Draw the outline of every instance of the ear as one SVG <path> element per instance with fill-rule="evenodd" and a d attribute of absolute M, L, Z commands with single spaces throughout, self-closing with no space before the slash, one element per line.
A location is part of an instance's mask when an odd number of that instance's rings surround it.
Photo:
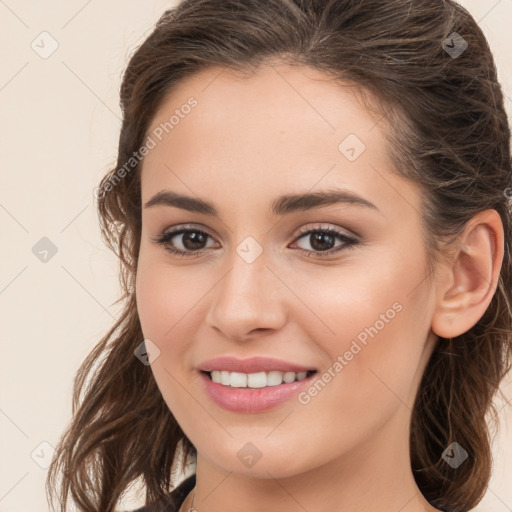
<path fill-rule="evenodd" d="M 464 230 L 455 243 L 456 248 L 450 260 L 437 276 L 436 285 L 436 303 L 432 320 L 432 331 L 439 336 L 445 338 L 453 338 L 468 331 L 481 319 L 489 305 L 496 289 L 504 255 L 504 231 L 500 216 L 495 210 L 486 210 L 475 215 L 467 224 Z"/>

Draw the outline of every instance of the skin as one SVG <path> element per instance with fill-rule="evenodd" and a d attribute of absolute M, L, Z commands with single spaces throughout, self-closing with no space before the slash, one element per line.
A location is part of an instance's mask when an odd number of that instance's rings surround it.
<path fill-rule="evenodd" d="M 434 511 L 415 485 L 409 459 L 409 426 L 414 399 L 426 365 L 439 336 L 454 336 L 468 330 L 482 316 L 494 292 L 503 255 L 503 234 L 499 217 L 492 209 L 476 217 L 435 273 L 429 273 L 420 216 L 421 188 L 395 175 L 385 156 L 384 124 L 364 108 L 353 88 L 340 88 L 316 70 L 279 64 L 263 66 L 255 75 L 245 79 L 226 70 L 212 68 L 187 79 L 171 92 L 153 120 L 149 132 L 166 120 L 193 95 L 199 104 L 145 156 L 141 178 L 142 204 L 164 189 L 212 201 L 220 213 L 216 217 L 162 205 L 143 208 L 141 244 L 137 272 L 137 304 L 143 332 L 161 350 L 151 367 L 166 404 L 198 451 L 195 508 L 200 512 L 218 512 L 228 510 L 296 512 L 300 511 L 403 512 Z M 397 303 L 402 308 L 307 405 L 293 399 L 267 412 L 237 413 L 218 408 L 204 392 L 195 366 L 211 357 L 227 355 L 243 358 L 262 355 L 279 358 L 319 369 L 320 376 L 349 349 L 353 340 Z M 377 206 L 377 210 L 354 204 L 337 204 L 278 217 L 269 212 L 273 199 L 281 195 L 335 188 L 352 191 Z M 189 224 L 208 235 L 200 255 L 177 257 L 152 240 L 168 229 Z M 300 235 L 299 228 L 334 228 L 343 234 L 356 235 L 360 243 L 323 258 L 309 235 Z M 338 150 L 338 145 L 351 132 L 364 142 L 366 150 L 352 163 Z M 262 255 L 249 264 L 235 250 L 250 235 L 261 245 Z M 251 468 L 243 464 L 236 454 L 250 441 L 262 455 Z M 169 244 L 186 252 L 184 237 L 177 234 Z M 336 238 L 328 248 L 344 246 Z M 191 493 L 181 508 L 188 511 Z"/>

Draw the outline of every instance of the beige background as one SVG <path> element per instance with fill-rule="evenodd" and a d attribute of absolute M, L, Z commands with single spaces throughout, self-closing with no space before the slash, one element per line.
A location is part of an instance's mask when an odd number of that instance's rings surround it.
<path fill-rule="evenodd" d="M 0 298 L 2 347 L 0 393 L 0 512 L 39 512 L 48 510 L 44 493 L 45 463 L 70 417 L 72 381 L 79 364 L 114 321 L 120 307 L 112 305 L 118 297 L 117 262 L 101 242 L 92 191 L 99 179 L 115 161 L 120 124 L 118 93 L 121 75 L 132 51 L 148 34 L 161 13 L 174 3 L 162 0 L 141 1 L 129 0 L 84 0 L 35 2 L 26 0 L 0 0 L 0 34 L 2 49 L 0 76 L 0 149 L 2 167 L 0 193 L 0 217 L 4 249 L 1 253 Z M 508 53 L 512 47 L 512 0 L 467 0 L 462 2 L 480 23 L 495 54 L 500 78 L 507 90 L 507 111 L 512 112 L 512 57 Z M 496 464 L 489 491 L 477 510 L 484 512 L 512 512 L 512 405 L 499 401 L 504 424 L 494 449 Z M 31 250 L 42 237 L 48 237 L 57 249 L 56 254 L 43 264 Z M 127 510 L 142 504 L 142 500 L 129 496 L 122 504 Z M 39 55 L 50 51 L 52 44 L 58 44 L 57 50 L 46 59 Z M 508 401 L 512 398 L 511 384 L 503 388 Z"/>

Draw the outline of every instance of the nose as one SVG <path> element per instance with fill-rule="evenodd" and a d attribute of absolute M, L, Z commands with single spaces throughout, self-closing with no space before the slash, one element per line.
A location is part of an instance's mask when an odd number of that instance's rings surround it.
<path fill-rule="evenodd" d="M 269 268 L 263 252 L 255 261 L 249 263 L 234 252 L 231 266 L 223 275 L 211 292 L 213 297 L 206 319 L 208 326 L 221 333 L 225 338 L 235 341 L 244 341 L 260 332 L 264 333 L 282 328 L 286 321 L 285 294 L 285 287 L 274 271 Z"/>

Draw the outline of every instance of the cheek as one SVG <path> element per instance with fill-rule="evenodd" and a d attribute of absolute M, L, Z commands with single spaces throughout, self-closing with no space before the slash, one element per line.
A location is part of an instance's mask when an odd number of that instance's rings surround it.
<path fill-rule="evenodd" d="M 187 327 L 190 323 L 190 315 L 194 313 L 194 307 L 205 293 L 187 279 L 184 269 L 173 269 L 155 258 L 140 257 L 138 265 L 136 283 L 136 294 L 138 314 L 144 338 L 149 339 L 157 346 L 160 352 L 158 357 L 152 362 L 151 367 L 155 380 L 166 403 L 171 411 L 183 414 L 186 409 L 186 401 L 189 397 L 179 384 L 184 382 L 183 376 L 186 371 L 188 377 L 190 364 L 187 351 L 192 334 Z"/>
<path fill-rule="evenodd" d="M 369 336 L 368 329 L 375 334 L 374 325 L 380 338 L 385 332 L 395 331 L 404 325 L 405 318 L 422 312 L 423 301 L 413 291 L 422 280 L 423 274 L 420 257 L 415 261 L 400 260 L 396 253 L 385 253 L 383 251 L 363 261 L 358 261 L 353 264 L 342 265 L 338 268 L 322 268 L 303 276 L 299 271 L 286 277 L 291 284 L 296 295 L 299 299 L 293 320 L 299 320 L 304 330 L 311 332 L 312 339 L 324 339 L 330 353 L 348 350 L 351 340 L 358 338 L 363 341 Z"/>
<path fill-rule="evenodd" d="M 192 266 L 172 268 L 161 261 L 153 261 L 141 259 L 138 264 L 136 291 L 138 312 L 143 332 L 146 337 L 153 338 L 160 343 L 173 338 L 173 333 L 179 330 L 180 334 L 187 323 L 187 315 L 193 314 L 194 308 L 198 306 L 205 293 L 211 286 L 207 285 L 208 276 L 203 273 L 199 274 Z M 197 282 L 201 282 L 201 286 L 197 286 Z"/>
<path fill-rule="evenodd" d="M 378 416 L 379 409 L 400 405 L 400 400 L 407 401 L 423 352 L 424 346 L 429 330 L 427 301 L 424 288 L 417 285 L 422 281 L 424 270 L 422 258 L 401 258 L 395 254 L 380 254 L 373 264 L 344 269 L 301 284 L 297 279 L 298 295 L 307 298 L 307 302 L 314 305 L 313 314 L 309 314 L 301 320 L 301 327 L 329 357 L 332 365 L 323 372 L 324 392 L 326 401 L 343 405 L 339 418 L 342 423 L 346 413 L 361 414 L 362 407 L 369 416 Z"/>

